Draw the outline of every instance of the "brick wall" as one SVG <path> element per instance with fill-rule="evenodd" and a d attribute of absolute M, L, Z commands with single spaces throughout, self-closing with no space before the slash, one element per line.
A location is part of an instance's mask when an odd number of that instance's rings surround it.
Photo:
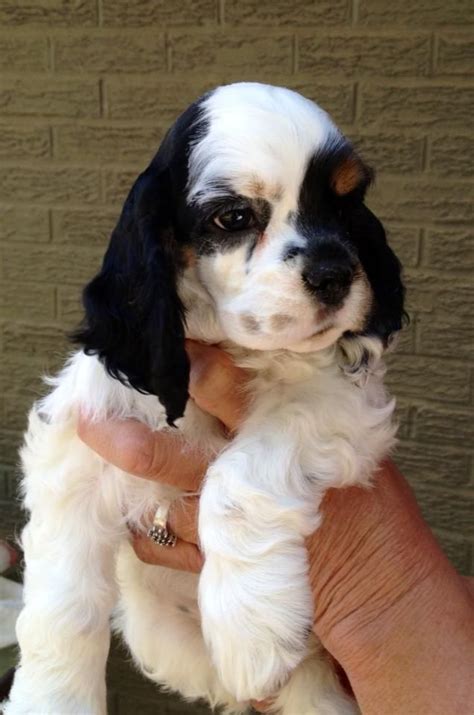
<path fill-rule="evenodd" d="M 398 399 L 402 427 L 398 460 L 416 490 L 423 510 L 453 562 L 466 573 L 470 569 L 472 545 L 469 498 L 472 493 L 472 305 L 474 256 L 472 240 L 473 188 L 472 176 L 474 85 L 469 76 L 473 63 L 472 29 L 474 10 L 471 0 L 294 0 L 0 0 L 0 152 L 1 248 L 0 320 L 0 511 L 1 531 L 10 534 L 19 518 L 14 499 L 16 447 L 30 402 L 40 389 L 38 375 L 60 364 L 65 346 L 64 332 L 79 320 L 78 290 L 96 269 L 129 183 L 148 161 L 169 123 L 191 100 L 211 86 L 234 80 L 258 80 L 290 86 L 317 100 L 356 141 L 367 159 L 378 169 L 378 182 L 369 202 L 387 225 L 393 244 L 405 264 L 412 321 L 391 364 L 390 384 Z"/>

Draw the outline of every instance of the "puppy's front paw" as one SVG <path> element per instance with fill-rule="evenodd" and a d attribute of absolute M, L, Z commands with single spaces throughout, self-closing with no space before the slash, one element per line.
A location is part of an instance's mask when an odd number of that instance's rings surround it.
<path fill-rule="evenodd" d="M 311 596 L 306 578 L 298 578 L 296 574 L 286 574 L 281 564 L 272 559 L 273 563 L 262 563 L 256 568 L 230 563 L 219 557 L 212 556 L 207 558 L 201 577 L 200 597 L 203 631 L 214 664 L 224 687 L 239 701 L 254 699 L 261 700 L 276 693 L 305 655 L 308 636 L 311 628 L 312 618 Z"/>

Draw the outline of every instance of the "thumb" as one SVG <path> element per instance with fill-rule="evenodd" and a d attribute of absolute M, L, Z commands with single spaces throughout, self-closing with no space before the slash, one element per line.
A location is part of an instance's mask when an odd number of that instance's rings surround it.
<path fill-rule="evenodd" d="M 243 369 L 236 366 L 229 355 L 219 348 L 188 340 L 186 346 L 191 365 L 189 391 L 191 396 L 199 407 L 206 412 L 217 418 L 226 426 L 229 431 L 235 431 L 239 426 L 247 410 L 248 397 L 245 390 L 249 377 Z"/>

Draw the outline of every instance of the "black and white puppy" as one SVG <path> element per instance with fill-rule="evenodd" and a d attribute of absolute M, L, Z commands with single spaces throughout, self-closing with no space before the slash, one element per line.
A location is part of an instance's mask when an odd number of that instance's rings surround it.
<path fill-rule="evenodd" d="M 218 87 L 190 107 L 167 134 L 155 158 L 131 188 L 99 273 L 84 291 L 86 318 L 76 337 L 83 349 L 73 355 L 60 375 L 50 381 L 54 389 L 32 411 L 22 455 L 24 502 L 32 516 L 22 535 L 26 561 L 25 606 L 17 624 L 22 656 L 5 714 L 105 713 L 105 672 L 111 611 L 138 665 L 147 676 L 190 699 L 203 698 L 232 712 L 245 712 L 249 699 L 278 694 L 274 710 L 285 715 L 345 715 L 356 712 L 310 632 L 312 612 L 304 538 L 319 526 L 319 505 L 327 488 L 366 483 L 394 441 L 393 403 L 384 392 L 382 354 L 403 321 L 403 295 L 399 262 L 387 244 L 382 225 L 363 202 L 372 174 L 325 112 L 309 100 L 287 89 L 251 83 Z M 79 409 L 98 421 L 107 417 L 137 418 L 158 431 L 176 423 L 188 444 L 197 444 L 212 460 L 201 494 L 199 532 L 206 563 L 200 576 L 145 565 L 137 560 L 127 538 L 127 522 L 146 530 L 146 518 L 162 501 L 180 497 L 176 492 L 119 471 L 90 450 L 75 436 Z M 185 336 L 222 346 L 251 373 L 252 406 L 238 434 L 228 443 L 214 420 L 188 401 L 188 361 L 184 346 Z"/>

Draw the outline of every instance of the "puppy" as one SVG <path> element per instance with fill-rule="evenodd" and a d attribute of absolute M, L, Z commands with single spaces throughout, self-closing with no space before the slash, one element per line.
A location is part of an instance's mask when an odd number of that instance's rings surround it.
<path fill-rule="evenodd" d="M 284 715 L 349 715 L 358 709 L 344 694 L 312 631 L 312 607 L 304 539 L 320 525 L 319 505 L 327 488 L 366 483 L 394 442 L 393 403 L 384 392 L 382 355 L 404 320 L 400 264 L 387 243 L 382 225 L 363 202 L 373 174 L 322 108 L 288 89 L 253 83 L 217 87 L 188 108 L 169 131 L 150 165 L 133 184 L 99 272 L 84 291 L 85 319 L 75 337 L 81 348 L 50 383 L 53 390 L 32 409 L 22 454 L 24 505 L 31 515 L 22 537 L 25 554 L 25 605 L 16 627 L 22 652 L 6 714 L 105 713 L 105 674 L 111 614 L 143 674 L 189 699 L 202 698 L 230 713 L 244 713 L 250 700 L 277 694 L 274 709 Z M 201 576 L 144 565 L 135 557 L 127 537 L 127 523 L 146 531 L 148 513 L 179 494 L 169 488 L 132 477 L 107 464 L 77 439 L 76 425 L 80 409 L 92 419 L 136 418 L 154 430 L 179 428 L 186 444 L 196 444 L 212 460 L 201 493 L 199 531 L 205 563 Z M 184 346 L 185 336 L 224 347 L 251 375 L 251 408 L 236 437 L 227 442 L 215 420 L 188 401 L 189 365 Z"/>

